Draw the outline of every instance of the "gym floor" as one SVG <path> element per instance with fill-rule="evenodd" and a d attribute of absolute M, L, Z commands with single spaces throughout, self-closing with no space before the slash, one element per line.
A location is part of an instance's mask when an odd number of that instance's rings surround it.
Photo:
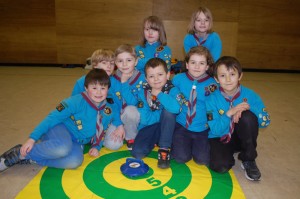
<path fill-rule="evenodd" d="M 271 117 L 271 125 L 265 129 L 260 129 L 258 141 L 258 153 L 257 164 L 261 171 L 262 175 L 261 181 L 257 182 L 248 181 L 244 176 L 244 172 L 240 167 L 240 162 L 237 160 L 233 170 L 245 194 L 246 198 L 251 199 L 267 199 L 298 198 L 300 187 L 300 172 L 298 172 L 300 161 L 300 133 L 299 135 L 300 124 L 298 120 L 300 116 L 300 73 L 277 73 L 245 72 L 242 80 L 242 84 L 254 90 L 260 95 L 268 109 Z M 87 73 L 87 70 L 80 68 L 36 67 L 8 67 L 2 66 L 0 69 L 0 88 L 1 92 L 0 101 L 0 131 L 1 135 L 0 144 L 0 154 L 18 143 L 23 144 L 27 139 L 29 134 L 35 127 L 61 100 L 70 96 L 72 90 L 75 82 L 78 78 Z M 42 168 L 37 165 L 17 165 L 0 174 L 1 198 L 9 199 L 15 197 Z"/>

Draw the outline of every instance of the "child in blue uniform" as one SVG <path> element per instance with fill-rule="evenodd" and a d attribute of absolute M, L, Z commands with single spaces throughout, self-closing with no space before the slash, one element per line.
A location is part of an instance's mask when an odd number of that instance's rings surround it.
<path fill-rule="evenodd" d="M 144 73 L 145 64 L 146 64 L 148 60 L 155 57 L 163 59 L 166 63 L 168 68 L 168 71 L 170 71 L 171 65 L 171 50 L 167 45 L 167 39 L 164 26 L 162 21 L 156 16 L 150 16 L 146 18 L 145 18 L 143 22 L 142 33 L 140 44 L 135 47 L 136 53 L 138 57 L 138 62 L 136 68 L 138 70 L 142 73 Z"/>
<path fill-rule="evenodd" d="M 178 163 L 185 163 L 192 159 L 198 164 L 209 165 L 209 143 L 208 138 L 209 128 L 207 123 L 205 103 L 206 98 L 217 88 L 217 84 L 214 79 L 207 74 L 207 72 L 212 66 L 214 62 L 208 50 L 202 46 L 198 46 L 190 49 L 185 58 L 187 72 L 178 74 L 173 79 L 174 86 L 178 87 L 180 91 L 183 95 L 183 99 L 185 99 L 185 103 L 183 104 L 181 113 L 176 118 L 176 124 L 173 137 L 172 152 L 172 156 Z"/>
<path fill-rule="evenodd" d="M 260 180 L 261 174 L 255 162 L 257 155 L 256 146 L 257 148 L 257 139 L 259 127 L 267 127 L 270 123 L 269 115 L 260 97 L 253 91 L 239 84 L 242 77 L 242 69 L 238 60 L 233 57 L 226 56 L 220 58 L 216 63 L 214 70 L 214 76 L 216 80 L 220 85 L 220 88 L 213 93 L 206 102 L 208 122 L 211 130 L 209 138 L 211 148 L 210 167 L 213 170 L 220 173 L 224 173 L 231 169 L 235 162 L 233 155 L 235 152 L 239 152 L 238 159 L 242 161 L 241 167 L 245 170 L 245 175 L 247 179 L 256 181 Z"/>
<path fill-rule="evenodd" d="M 110 78 L 110 81 L 113 82 L 113 80 L 112 76 L 114 72 L 115 66 L 115 55 L 113 51 L 106 49 L 99 49 L 94 51 L 91 57 L 91 64 L 93 68 L 97 68 L 102 69 L 107 73 Z M 110 149 L 112 150 L 116 150 L 120 148 L 123 144 L 124 143 L 118 142 L 114 142 L 114 140 L 118 140 L 120 138 L 124 138 L 125 132 L 123 124 L 118 127 L 118 131 L 114 131 L 115 127 L 115 126 L 111 125 L 109 130 L 107 132 L 106 136 L 106 140 L 104 143 L 105 147 Z M 80 94 L 80 93 L 85 91 L 85 86 L 84 84 L 86 75 L 84 75 L 76 81 L 72 92 L 72 96 L 75 95 Z M 110 103 L 117 103 L 118 99 L 114 94 L 113 92 L 115 84 L 113 83 L 112 82 L 111 86 L 108 91 L 107 100 Z M 120 107 L 118 107 L 119 109 L 120 111 Z"/>
<path fill-rule="evenodd" d="M 132 155 L 136 158 L 140 159 L 148 155 L 157 143 L 159 147 L 158 154 L 158 168 L 170 168 L 170 156 L 169 151 L 171 146 L 173 131 L 174 131 L 176 114 L 180 113 L 180 103 L 181 99 L 179 90 L 173 85 L 169 79 L 170 73 L 164 60 L 157 58 L 152 58 L 147 63 L 145 67 L 145 72 L 147 83 L 143 84 L 143 89 L 139 91 L 137 97 L 128 94 L 126 97 L 130 103 L 137 104 L 138 110 L 140 114 L 140 118 L 139 131 L 135 139 L 132 151 Z"/>
<path fill-rule="evenodd" d="M 215 62 L 216 60 L 220 58 L 222 51 L 222 43 L 220 38 L 218 34 L 212 30 L 213 24 L 213 18 L 211 13 L 209 9 L 205 7 L 199 7 L 198 10 L 193 13 L 191 19 L 190 23 L 188 27 L 188 34 L 185 36 L 184 41 L 184 49 L 186 53 L 193 47 L 198 46 L 203 46 L 209 49 L 210 52 Z"/>
<path fill-rule="evenodd" d="M 135 96 L 142 86 L 142 83 L 145 82 L 145 77 L 142 73 L 135 69 L 137 62 L 137 57 L 134 49 L 131 45 L 125 44 L 118 47 L 115 52 L 116 61 L 115 62 L 118 68 L 115 74 L 113 75 L 112 80 L 113 87 L 112 92 L 117 103 L 121 110 L 121 119 L 124 125 L 125 133 L 125 141 L 126 139 L 128 149 L 131 150 L 136 136 L 138 132 L 138 127 L 140 120 L 140 115 L 135 104 L 131 104 L 127 103 L 126 98 L 123 97 L 124 93 L 129 93 Z"/>
<path fill-rule="evenodd" d="M 28 140 L 22 145 L 17 145 L 0 156 L 0 172 L 18 163 L 29 163 L 34 162 L 42 166 L 46 166 L 65 169 L 74 169 L 80 166 L 83 160 L 83 145 L 92 142 L 92 146 L 89 152 L 90 156 L 97 157 L 102 146 L 103 141 L 107 129 L 110 124 L 118 127 L 121 123 L 118 112 L 115 108 L 114 104 L 109 104 L 106 100 L 108 89 L 110 86 L 110 79 L 104 70 L 100 69 L 92 69 L 87 75 L 85 79 L 85 85 L 86 91 L 82 93 L 63 100 L 33 131 L 30 135 Z"/>

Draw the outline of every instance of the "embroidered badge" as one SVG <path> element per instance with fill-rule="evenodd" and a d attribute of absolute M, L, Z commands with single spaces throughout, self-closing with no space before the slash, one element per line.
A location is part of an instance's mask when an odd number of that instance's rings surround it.
<path fill-rule="evenodd" d="M 75 119 L 73 115 L 70 116 L 71 120 L 73 120 L 74 122 Z"/>
<path fill-rule="evenodd" d="M 61 103 L 56 107 L 57 111 L 59 111 L 60 112 L 65 109 L 65 106 Z"/>
<path fill-rule="evenodd" d="M 117 95 L 118 99 L 121 99 L 121 95 L 120 92 L 116 92 L 116 97 Z"/>
<path fill-rule="evenodd" d="M 104 109 L 104 113 L 108 115 L 109 115 L 113 112 L 112 111 L 110 107 L 105 107 Z"/>
<path fill-rule="evenodd" d="M 247 102 L 248 101 L 247 98 L 243 98 L 243 102 Z"/>
<path fill-rule="evenodd" d="M 81 120 L 77 120 L 76 123 L 77 125 L 81 125 L 82 123 L 82 121 Z"/>
<path fill-rule="evenodd" d="M 225 114 L 224 113 L 224 110 L 221 109 L 217 112 L 221 115 Z"/>
<path fill-rule="evenodd" d="M 213 119 L 213 113 L 211 112 L 207 112 L 206 116 L 207 114 L 207 121 L 212 121 Z"/>
<path fill-rule="evenodd" d="M 78 130 L 82 130 L 83 126 L 82 128 L 82 125 L 79 125 L 77 126 Z"/>
<path fill-rule="evenodd" d="M 211 93 L 215 91 L 216 89 L 217 91 L 217 85 L 216 84 L 212 84 L 210 85 L 209 86 L 209 90 Z"/>
<path fill-rule="evenodd" d="M 159 46 L 156 50 L 158 52 L 160 52 L 165 49 L 164 48 L 163 46 Z"/>
<path fill-rule="evenodd" d="M 209 96 L 210 94 L 209 88 L 205 87 L 205 96 Z"/>
<path fill-rule="evenodd" d="M 266 108 L 263 108 L 262 110 L 263 112 L 267 112 Z"/>
<path fill-rule="evenodd" d="M 139 108 L 143 108 L 144 106 L 144 105 L 143 101 L 139 101 L 137 107 Z"/>

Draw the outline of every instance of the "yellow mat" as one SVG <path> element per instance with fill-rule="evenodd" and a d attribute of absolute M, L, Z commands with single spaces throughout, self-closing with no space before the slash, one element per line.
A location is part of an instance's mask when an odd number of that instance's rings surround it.
<path fill-rule="evenodd" d="M 128 178 L 123 175 L 120 170 L 120 166 L 126 162 L 126 158 L 131 157 L 125 146 L 118 151 L 110 151 L 105 148 L 101 148 L 101 156 L 96 159 L 91 157 L 85 153 L 83 165 L 75 170 L 67 170 L 50 168 L 44 167 L 38 174 L 17 196 L 18 199 L 34 199 L 47 198 L 52 199 L 69 198 L 88 199 L 92 198 L 119 199 L 161 199 L 165 198 L 180 199 L 199 199 L 203 198 L 210 199 L 230 199 L 241 199 L 245 198 L 240 186 L 232 170 L 225 174 L 219 174 L 210 170 L 205 166 L 200 166 L 191 161 L 186 164 L 178 164 L 171 160 L 171 169 L 159 169 L 157 166 L 157 148 L 148 157 L 142 160 L 151 167 L 148 173 L 141 177 L 133 178 Z"/>

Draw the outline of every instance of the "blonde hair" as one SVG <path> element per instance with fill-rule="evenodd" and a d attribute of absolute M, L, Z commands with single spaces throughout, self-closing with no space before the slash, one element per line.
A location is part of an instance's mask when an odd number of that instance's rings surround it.
<path fill-rule="evenodd" d="M 146 18 L 145 18 L 143 22 L 141 35 L 140 44 L 141 46 L 145 47 L 145 45 L 147 41 L 144 34 L 144 30 L 146 26 L 150 28 L 151 29 L 155 30 L 159 32 L 159 43 L 160 41 L 161 45 L 166 46 L 167 44 L 167 39 L 165 30 L 164 25 L 162 21 L 159 17 L 155 16 L 150 16 Z"/>
<path fill-rule="evenodd" d="M 113 51 L 112 50 L 104 49 L 99 49 L 94 51 L 91 57 L 91 64 L 93 67 L 97 66 L 98 63 L 102 61 L 114 61 L 115 57 L 115 55 Z"/>
<path fill-rule="evenodd" d="M 133 46 L 129 44 L 123 44 L 119 46 L 115 51 L 115 57 L 116 57 L 120 54 L 126 52 L 130 54 L 136 59 L 137 59 L 137 56 L 135 50 Z"/>
<path fill-rule="evenodd" d="M 209 26 L 208 33 L 214 32 L 213 31 L 212 29 L 213 25 L 213 19 L 211 11 L 206 7 L 200 7 L 192 14 L 190 22 L 188 26 L 187 32 L 190 34 L 194 34 L 198 31 L 195 30 L 195 22 L 197 18 L 200 14 L 201 12 L 206 16 L 209 21 Z"/>

